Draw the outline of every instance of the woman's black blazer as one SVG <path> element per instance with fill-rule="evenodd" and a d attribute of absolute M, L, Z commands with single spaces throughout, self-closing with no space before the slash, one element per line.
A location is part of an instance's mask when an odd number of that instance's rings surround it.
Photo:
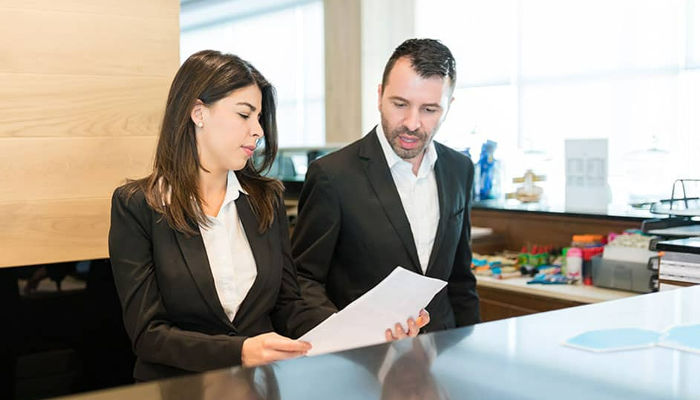
<path fill-rule="evenodd" d="M 120 186 L 113 194 L 109 238 L 109 251 L 115 283 L 122 307 L 125 326 L 137 358 L 134 373 L 136 380 L 151 380 L 187 373 L 240 365 L 243 341 L 248 337 L 271 331 L 297 338 L 330 315 L 328 311 L 311 308 L 301 298 L 293 262 L 290 257 L 288 225 L 285 209 L 281 198 L 273 225 L 264 233 L 258 232 L 258 223 L 249 203 L 249 197 L 243 194 L 234 202 L 251 247 L 258 271 L 257 277 L 232 322 L 228 319 L 219 300 L 201 234 L 187 235 L 172 229 L 162 216 L 154 211 L 146 202 L 143 191 L 139 191 L 127 198 L 125 188 Z M 199 231 L 195 223 L 192 227 Z"/>

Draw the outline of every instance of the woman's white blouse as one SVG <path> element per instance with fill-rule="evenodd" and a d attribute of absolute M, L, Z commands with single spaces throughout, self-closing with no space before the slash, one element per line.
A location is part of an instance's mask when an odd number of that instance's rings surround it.
<path fill-rule="evenodd" d="M 257 269 L 254 257 L 236 208 L 235 200 L 241 195 L 247 195 L 233 171 L 229 171 L 225 198 L 217 217 L 209 217 L 211 223 L 209 227 L 199 225 L 218 296 L 225 312 L 229 319 L 233 320 L 240 306 L 253 284 L 257 276 Z"/>

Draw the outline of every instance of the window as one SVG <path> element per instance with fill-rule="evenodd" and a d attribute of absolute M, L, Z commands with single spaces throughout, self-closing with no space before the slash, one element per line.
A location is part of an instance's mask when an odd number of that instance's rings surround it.
<path fill-rule="evenodd" d="M 324 48 L 323 1 L 260 1 L 252 2 L 240 0 L 209 2 L 192 0 L 182 2 L 181 21 L 181 62 L 195 52 L 205 49 L 213 49 L 235 54 L 252 63 L 277 89 L 279 142 L 280 147 L 316 146 L 325 144 Z"/>
<path fill-rule="evenodd" d="M 609 179 L 613 203 L 620 204 L 651 198 L 668 197 L 674 178 L 700 177 L 700 165 L 692 160 L 700 147 L 700 96 L 700 0 L 592 0 L 579 2 L 552 0 L 508 0 L 482 1 L 416 0 L 416 36 L 438 38 L 450 48 L 457 59 L 458 77 L 455 101 L 437 139 L 456 148 L 470 147 L 475 159 L 485 138 L 499 143 L 496 156 L 504 162 L 505 185 L 530 167 L 547 176 L 546 192 L 550 204 L 564 204 L 564 139 L 607 138 L 609 142 Z"/>

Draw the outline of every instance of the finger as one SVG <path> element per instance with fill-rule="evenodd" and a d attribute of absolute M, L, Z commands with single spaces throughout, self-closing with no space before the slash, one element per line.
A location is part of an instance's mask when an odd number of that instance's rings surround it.
<path fill-rule="evenodd" d="M 409 328 L 408 335 L 408 336 L 412 337 L 416 337 L 418 335 L 419 331 L 420 330 L 415 321 L 411 318 L 409 318 L 407 322 L 408 328 Z"/>
<path fill-rule="evenodd" d="M 423 309 L 419 312 L 419 316 L 416 321 L 418 328 L 421 328 L 427 325 L 430 321 L 430 316 L 428 312 L 424 309 Z"/>
<path fill-rule="evenodd" d="M 312 344 L 310 342 L 297 340 L 298 343 L 302 343 L 306 348 L 306 352 L 307 351 L 311 350 L 312 346 Z"/>
<path fill-rule="evenodd" d="M 290 352 L 306 352 L 311 349 L 311 344 L 307 342 L 294 340 L 281 336 L 278 337 L 268 338 L 263 342 L 263 346 L 268 349 L 279 351 Z"/>
<path fill-rule="evenodd" d="M 289 352 L 283 351 L 269 350 L 264 353 L 264 358 L 266 363 L 280 360 L 284 360 L 298 357 L 306 355 L 306 352 Z"/>
<path fill-rule="evenodd" d="M 407 335 L 404 329 L 400 323 L 396 323 L 395 328 L 395 337 L 399 339 L 403 339 L 403 338 L 407 337 Z"/>
<path fill-rule="evenodd" d="M 386 329 L 385 332 L 385 337 L 387 342 L 389 342 L 397 339 L 393 336 L 391 329 Z"/>

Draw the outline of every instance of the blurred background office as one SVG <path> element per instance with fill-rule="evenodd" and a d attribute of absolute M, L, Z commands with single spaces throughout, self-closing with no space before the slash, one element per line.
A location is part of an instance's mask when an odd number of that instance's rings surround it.
<path fill-rule="evenodd" d="M 182 2 L 180 60 L 207 46 L 243 55 L 268 73 L 279 89 L 281 146 L 288 147 L 344 143 L 365 134 L 377 122 L 376 89 L 387 54 L 404 39 L 411 36 L 439 38 L 454 52 L 458 65 L 458 84 L 452 109 L 436 140 L 458 149 L 470 149 L 473 157 L 478 157 L 482 143 L 489 139 L 498 143 L 498 156 L 503 162 L 504 185 L 530 167 L 547 176 L 547 199 L 553 204 L 563 204 L 564 168 L 564 140 L 606 138 L 609 143 L 609 182 L 614 205 L 666 197 L 675 178 L 697 176 L 700 166 L 692 160 L 700 146 L 699 123 L 695 111 L 700 105 L 700 3 L 694 0 L 650 1 L 619 0 L 611 1 L 502 0 L 490 1 L 417 0 L 401 1 L 264 1 L 251 5 L 236 1 L 211 2 L 192 0 Z"/>

